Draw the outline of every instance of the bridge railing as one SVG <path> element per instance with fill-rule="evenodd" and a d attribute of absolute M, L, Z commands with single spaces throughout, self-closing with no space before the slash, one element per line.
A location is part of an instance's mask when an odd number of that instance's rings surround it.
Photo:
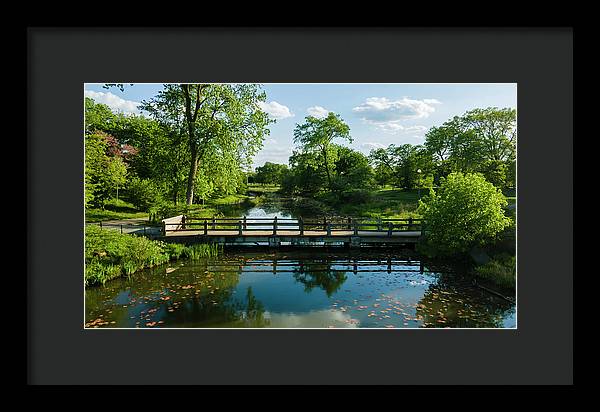
<path fill-rule="evenodd" d="M 315 231 L 324 232 L 328 235 L 341 232 L 351 232 L 356 235 L 360 232 L 387 232 L 389 236 L 396 232 L 421 231 L 423 224 L 422 219 L 410 218 L 405 219 L 395 218 L 384 219 L 362 218 L 327 218 L 319 219 L 315 218 L 307 219 L 301 218 L 257 217 L 223 218 L 219 217 L 207 218 L 184 216 L 163 220 L 163 233 L 189 231 L 200 231 L 206 235 L 210 232 L 226 232 L 237 231 L 241 236 L 243 232 L 262 231 L 268 231 L 275 235 L 280 231 L 298 231 L 301 236 L 308 231 Z"/>

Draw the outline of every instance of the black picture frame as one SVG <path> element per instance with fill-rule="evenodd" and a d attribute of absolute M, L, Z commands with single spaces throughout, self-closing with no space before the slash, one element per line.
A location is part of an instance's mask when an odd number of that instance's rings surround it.
<path fill-rule="evenodd" d="M 31 384 L 535 384 L 573 384 L 573 30 L 569 28 L 161 28 L 30 28 L 27 32 L 28 181 L 27 300 L 27 382 Z M 418 82 L 439 83 L 516 82 L 518 86 L 518 330 L 347 331 L 323 330 L 173 330 L 166 333 L 126 330 L 84 331 L 82 282 L 83 260 L 83 83 L 180 82 Z M 187 56 L 185 65 L 173 58 L 188 50 L 203 50 Z"/>

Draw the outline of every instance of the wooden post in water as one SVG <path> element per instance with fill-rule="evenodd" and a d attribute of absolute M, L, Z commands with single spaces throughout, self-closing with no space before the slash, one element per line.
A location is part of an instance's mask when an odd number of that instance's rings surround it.
<path fill-rule="evenodd" d="M 245 215 L 243 217 L 243 229 L 246 230 L 247 228 L 247 219 Z"/>
<path fill-rule="evenodd" d="M 204 234 L 205 236 L 208 235 L 208 223 L 206 219 L 204 221 Z"/>
<path fill-rule="evenodd" d="M 354 235 L 358 235 L 358 224 L 355 220 L 353 224 L 354 228 Z"/>
<path fill-rule="evenodd" d="M 304 224 L 303 219 L 301 216 L 299 219 L 299 225 L 300 235 L 303 236 L 304 234 Z"/>
<path fill-rule="evenodd" d="M 409 231 L 412 230 L 413 222 L 413 218 L 411 217 L 409 217 L 408 222 L 408 229 Z"/>
<path fill-rule="evenodd" d="M 276 235 L 277 233 L 277 216 L 274 217 L 273 226 L 273 235 Z"/>
<path fill-rule="evenodd" d="M 238 235 L 242 236 L 242 229 L 243 225 L 242 220 L 239 220 L 238 223 Z"/>
<path fill-rule="evenodd" d="M 329 223 L 326 225 L 327 235 L 327 236 L 331 236 L 331 223 Z"/>
<path fill-rule="evenodd" d="M 392 236 L 393 226 L 392 222 L 388 222 L 388 237 L 391 237 Z"/>
<path fill-rule="evenodd" d="M 391 258 L 388 258 L 387 261 L 387 272 L 390 273 L 391 273 Z"/>

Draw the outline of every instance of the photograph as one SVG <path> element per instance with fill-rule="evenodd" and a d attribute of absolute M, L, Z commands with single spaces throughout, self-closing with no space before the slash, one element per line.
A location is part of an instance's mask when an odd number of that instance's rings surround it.
<path fill-rule="evenodd" d="M 197 328 L 382 329 L 517 329 L 517 83 L 207 83 L 83 83 L 82 89 L 84 108 L 83 199 L 85 240 L 82 291 L 84 295 L 84 329 L 193 329 Z"/>

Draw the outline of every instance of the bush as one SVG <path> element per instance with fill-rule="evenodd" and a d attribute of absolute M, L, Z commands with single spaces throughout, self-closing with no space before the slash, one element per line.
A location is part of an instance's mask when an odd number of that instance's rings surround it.
<path fill-rule="evenodd" d="M 150 212 L 152 208 L 162 203 L 163 199 L 160 190 L 156 184 L 150 180 L 146 179 L 140 179 L 135 177 L 130 180 L 128 187 L 128 195 L 129 199 L 134 206 L 140 210 L 147 212 Z"/>
<path fill-rule="evenodd" d="M 464 174 L 457 172 L 449 175 L 442 182 L 437 193 L 432 190 L 429 196 L 419 202 L 418 212 L 422 215 L 426 223 L 426 241 L 442 255 L 450 255 L 466 252 L 474 246 L 483 246 L 494 241 L 513 222 L 503 213 L 507 202 L 502 192 L 489 182 L 480 174 Z"/>
<path fill-rule="evenodd" d="M 144 237 L 122 234 L 115 230 L 106 229 L 102 230 L 99 226 L 91 225 L 85 228 L 85 259 L 86 263 L 85 280 L 85 286 L 103 284 L 108 280 L 133 273 L 138 270 L 167 262 L 170 258 L 169 254 L 164 251 L 164 243 L 150 240 Z"/>
<path fill-rule="evenodd" d="M 222 246 L 215 244 L 197 244 L 187 247 L 185 245 L 151 240 L 144 237 L 122 234 L 115 230 L 103 229 L 95 225 L 88 225 L 85 232 L 85 286 L 103 284 L 107 281 L 123 276 L 128 276 L 139 270 L 165 263 L 169 261 L 184 258 L 197 259 L 218 256 L 222 251 Z"/>

